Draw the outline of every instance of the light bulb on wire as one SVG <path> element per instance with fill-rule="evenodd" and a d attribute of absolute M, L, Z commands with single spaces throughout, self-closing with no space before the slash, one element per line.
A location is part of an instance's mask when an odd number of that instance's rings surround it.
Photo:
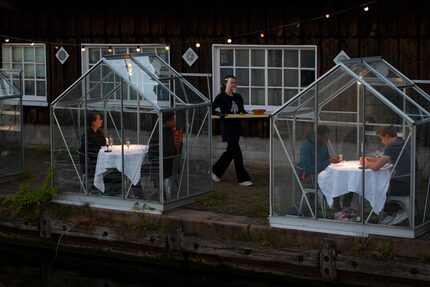
<path fill-rule="evenodd" d="M 227 39 L 227 43 L 230 43 L 228 44 L 232 43 L 232 39 L 230 37 Z"/>
<path fill-rule="evenodd" d="M 366 12 L 369 11 L 369 7 L 367 6 L 366 6 L 362 9 Z"/>
<path fill-rule="evenodd" d="M 194 45 L 198 48 L 200 48 L 201 44 L 198 42 Z"/>

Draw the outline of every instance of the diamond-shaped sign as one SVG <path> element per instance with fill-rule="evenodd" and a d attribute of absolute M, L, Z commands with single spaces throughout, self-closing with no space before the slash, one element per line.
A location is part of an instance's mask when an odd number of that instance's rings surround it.
<path fill-rule="evenodd" d="M 58 59 L 61 64 L 65 64 L 63 63 L 68 59 L 69 55 L 66 50 L 62 47 L 57 51 L 56 56 L 57 60 Z"/>
<path fill-rule="evenodd" d="M 191 47 L 190 47 L 182 56 L 186 63 L 191 67 L 198 58 L 198 56 Z"/>

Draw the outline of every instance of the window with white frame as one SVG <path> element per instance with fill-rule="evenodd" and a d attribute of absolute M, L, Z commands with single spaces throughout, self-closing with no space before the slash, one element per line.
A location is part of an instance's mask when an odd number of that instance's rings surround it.
<path fill-rule="evenodd" d="M 314 81 L 317 75 L 317 55 L 316 46 L 312 45 L 270 45 L 266 46 L 258 45 L 213 45 L 213 55 L 214 59 L 213 64 L 213 83 L 214 95 L 218 94 L 221 81 L 226 75 L 232 74 L 236 76 L 238 80 L 237 92 L 243 96 L 246 109 L 260 108 L 264 108 L 268 110 L 273 110 L 290 99 Z"/>
<path fill-rule="evenodd" d="M 166 46 L 162 44 L 109 44 L 82 44 L 80 45 L 86 49 L 82 53 L 82 74 L 83 74 L 96 64 L 101 58 L 107 55 L 139 53 L 155 53 L 168 64 L 170 63 L 170 58 L 169 51 L 165 49 Z M 92 72 L 90 80 L 90 87 L 94 87 L 99 88 L 100 94 L 104 91 L 110 91 L 118 80 L 115 75 L 111 76 L 103 74 L 103 69 Z M 137 94 L 132 90 L 128 88 L 125 100 L 137 100 Z M 118 100 L 121 94 L 117 93 L 112 97 Z M 102 87 L 96 87 L 101 83 Z"/>
<path fill-rule="evenodd" d="M 47 83 L 46 60 L 46 49 L 44 44 L 11 43 L 13 44 L 2 44 L 2 69 L 16 69 L 22 71 L 22 81 L 23 105 L 43 106 L 47 106 Z M 18 87 L 20 79 L 19 80 L 16 75 L 13 75 L 11 80 L 16 87 Z"/>

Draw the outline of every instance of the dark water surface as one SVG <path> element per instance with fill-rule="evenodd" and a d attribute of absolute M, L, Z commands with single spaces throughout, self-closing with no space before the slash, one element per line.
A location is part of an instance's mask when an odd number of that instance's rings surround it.
<path fill-rule="evenodd" d="M 184 267 L 179 264 L 170 266 L 162 265 L 155 261 L 153 263 L 114 259 L 106 257 L 84 254 L 77 254 L 59 250 L 57 258 L 53 250 L 0 242 L 0 287 L 30 287 L 44 286 L 67 287 L 71 286 L 82 287 L 96 287 L 143 286 L 147 287 L 182 286 L 192 287 L 197 286 L 218 286 L 237 287 L 241 286 L 254 287 L 323 286 L 320 282 L 300 282 L 289 279 L 252 277 L 252 274 L 236 274 L 229 269 L 221 267 L 209 269 Z"/>

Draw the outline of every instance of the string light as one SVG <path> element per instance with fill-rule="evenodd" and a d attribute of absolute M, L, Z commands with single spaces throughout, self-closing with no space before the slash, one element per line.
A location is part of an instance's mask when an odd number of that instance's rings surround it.
<path fill-rule="evenodd" d="M 166 51 L 169 51 L 170 50 L 170 46 L 168 45 L 166 45 L 165 48 Z"/>
<path fill-rule="evenodd" d="M 336 11 L 332 11 L 331 13 L 327 13 L 320 16 L 303 20 L 304 21 L 290 23 L 282 25 L 259 30 L 232 35 L 229 35 L 227 39 L 227 43 L 231 44 L 233 42 L 233 38 L 237 38 L 255 35 L 257 35 L 261 38 L 264 38 L 267 31 L 283 29 L 289 27 L 293 27 L 300 28 L 304 24 L 310 23 L 324 19 L 332 18 L 334 16 L 346 13 L 355 10 L 359 9 L 366 12 L 370 10 L 370 6 L 382 0 L 370 0 L 369 2 L 365 3 L 352 7 L 346 8 L 342 10 Z M 4 35 L 0 34 L 0 37 L 3 37 L 5 42 L 8 43 L 15 40 L 19 43 L 25 42 L 30 43 L 33 45 L 35 44 L 32 39 L 28 39 L 10 36 L 11 35 Z M 208 43 L 215 43 L 222 40 L 221 36 L 220 38 L 216 38 L 206 41 L 203 43 L 200 42 L 195 44 L 198 49 L 197 45 Z M 81 44 L 65 43 L 60 44 L 64 46 L 80 47 L 83 52 L 86 47 L 82 47 Z M 41 43 L 51 45 L 59 45 L 55 42 L 43 41 Z M 136 52 L 140 52 L 141 48 L 137 45 Z M 169 45 L 165 46 L 166 51 L 170 50 Z M 108 50 L 111 54 L 111 45 Z M 59 47 L 55 46 L 56 50 Z"/>
<path fill-rule="evenodd" d="M 86 48 L 84 47 L 82 47 L 81 50 L 83 52 L 85 52 Z"/>
<path fill-rule="evenodd" d="M 198 48 L 200 48 L 201 44 L 198 42 L 194 45 Z"/>
<path fill-rule="evenodd" d="M 33 42 L 29 45 L 34 46 L 36 44 Z"/>
<path fill-rule="evenodd" d="M 108 52 L 111 53 L 113 52 L 112 46 L 109 46 L 108 48 Z"/>

